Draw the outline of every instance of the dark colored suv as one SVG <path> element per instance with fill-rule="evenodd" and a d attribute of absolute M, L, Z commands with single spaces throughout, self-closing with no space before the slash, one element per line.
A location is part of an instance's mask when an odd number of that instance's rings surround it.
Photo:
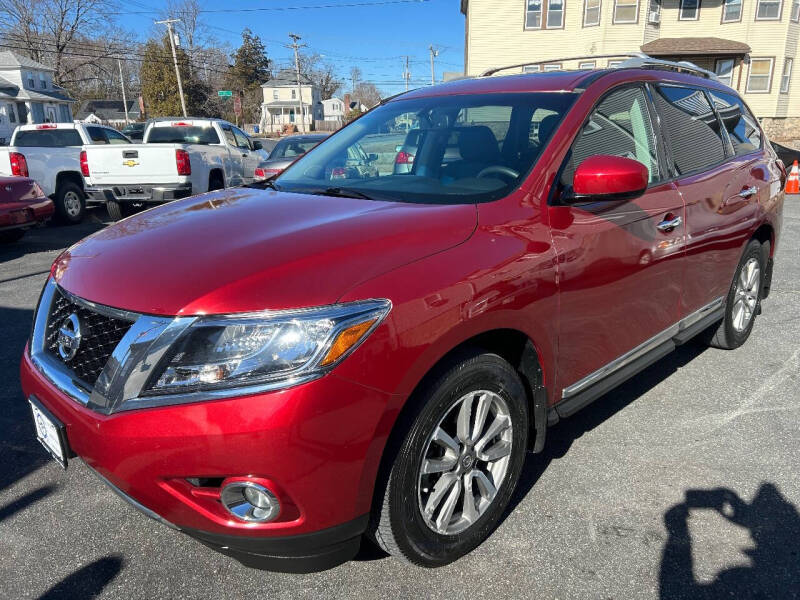
<path fill-rule="evenodd" d="M 250 565 L 285 570 L 326 569 L 355 555 L 364 535 L 397 557 L 425 566 L 441 566 L 471 551 L 490 534 L 510 500 L 525 460 L 543 449 L 548 426 L 572 414 L 696 335 L 719 348 L 735 348 L 746 341 L 769 290 L 782 213 L 784 171 L 753 115 L 735 91 L 709 78 L 642 63 L 617 69 L 477 78 L 409 92 L 370 111 L 303 156 L 274 181 L 175 201 L 117 223 L 70 248 L 56 260 L 40 301 L 20 372 L 41 441 L 63 466 L 76 455 L 142 512 Z M 339 170 L 341 158 L 358 145 L 375 171 Z M 414 160 L 400 172 L 394 167 L 408 137 L 413 137 Z"/>

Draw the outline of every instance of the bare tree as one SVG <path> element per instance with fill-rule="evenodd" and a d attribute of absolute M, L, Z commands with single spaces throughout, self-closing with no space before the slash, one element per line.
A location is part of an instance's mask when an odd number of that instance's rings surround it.
<path fill-rule="evenodd" d="M 367 82 L 358 83 L 353 93 L 355 99 L 368 108 L 372 108 L 381 102 L 383 94 L 374 84 Z"/>
<path fill-rule="evenodd" d="M 324 60 L 323 56 L 316 54 L 302 54 L 299 56 L 301 73 L 309 78 L 312 83 L 319 89 L 323 100 L 331 99 L 343 86 L 343 81 L 337 75 L 334 66 Z"/>

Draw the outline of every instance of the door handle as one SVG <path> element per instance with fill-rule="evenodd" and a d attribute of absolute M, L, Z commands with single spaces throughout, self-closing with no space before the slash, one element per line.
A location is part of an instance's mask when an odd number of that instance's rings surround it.
<path fill-rule="evenodd" d="M 656 226 L 658 230 L 664 232 L 668 232 L 674 229 L 682 224 L 682 217 L 678 216 L 671 219 L 666 219 L 661 222 Z"/>
<path fill-rule="evenodd" d="M 743 190 L 739 192 L 738 196 L 742 198 L 748 198 L 756 194 L 758 191 L 757 187 L 753 186 L 751 186 L 751 187 L 743 189 Z"/>

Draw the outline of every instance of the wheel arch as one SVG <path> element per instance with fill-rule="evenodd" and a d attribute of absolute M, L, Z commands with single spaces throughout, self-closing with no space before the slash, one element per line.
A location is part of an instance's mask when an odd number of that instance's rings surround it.
<path fill-rule="evenodd" d="M 208 188 L 210 191 L 212 181 L 218 177 L 223 189 L 225 188 L 225 177 L 223 169 L 220 167 L 213 167 L 209 170 L 208 181 Z"/>
<path fill-rule="evenodd" d="M 84 190 L 84 181 L 82 176 L 79 172 L 73 171 L 61 171 L 56 176 L 55 185 L 53 195 L 57 195 L 60 188 L 65 182 L 72 182 L 79 186 L 81 190 Z"/>

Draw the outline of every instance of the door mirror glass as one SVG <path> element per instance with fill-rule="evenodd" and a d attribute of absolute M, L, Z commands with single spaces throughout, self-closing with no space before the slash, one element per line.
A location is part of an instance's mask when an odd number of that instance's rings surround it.
<path fill-rule="evenodd" d="M 649 173 L 645 165 L 635 160 L 624 157 L 609 155 L 595 155 L 584 160 L 575 171 L 572 188 L 572 194 L 566 199 L 572 202 L 593 200 L 616 201 L 633 199 L 643 194 L 648 185 Z"/>
<path fill-rule="evenodd" d="M 254 140 L 251 142 L 252 148 L 255 151 L 264 149 L 263 148 L 262 142 Z"/>

